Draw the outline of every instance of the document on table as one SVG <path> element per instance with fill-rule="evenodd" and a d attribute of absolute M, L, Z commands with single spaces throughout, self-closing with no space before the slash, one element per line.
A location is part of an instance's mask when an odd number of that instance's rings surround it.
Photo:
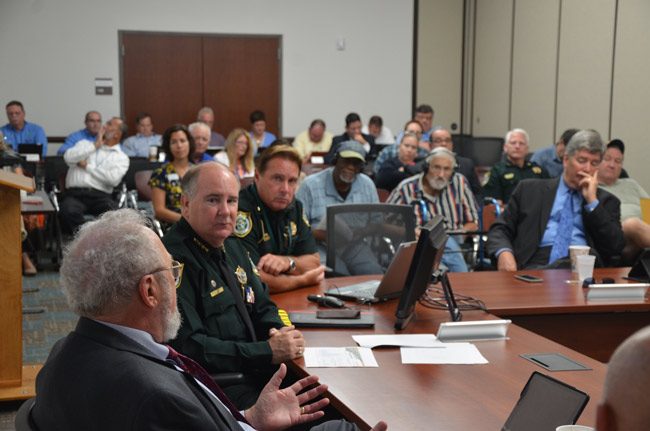
<path fill-rule="evenodd" d="M 343 347 L 321 348 L 313 348 L 307 347 L 304 352 L 304 358 L 306 367 L 378 367 L 378 365 L 371 349 L 363 347 Z"/>
<path fill-rule="evenodd" d="M 442 343 L 445 348 L 424 348 L 402 347 L 400 350 L 403 364 L 487 364 L 488 362 L 474 345 L 470 343 Z"/>
<path fill-rule="evenodd" d="M 383 335 L 353 335 L 352 338 L 359 346 L 364 347 L 373 348 L 379 346 L 421 347 L 441 347 L 444 345 L 437 340 L 434 334 L 387 334 Z"/>

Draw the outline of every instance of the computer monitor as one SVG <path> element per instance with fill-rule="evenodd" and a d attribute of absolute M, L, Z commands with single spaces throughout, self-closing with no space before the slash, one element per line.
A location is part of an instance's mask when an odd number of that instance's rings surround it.
<path fill-rule="evenodd" d="M 436 214 L 427 224 L 421 228 L 419 238 L 400 299 L 396 313 L 396 318 L 395 329 L 402 330 L 407 326 L 413 316 L 416 303 L 425 292 L 431 280 L 432 273 L 438 269 L 444 250 L 447 239 L 444 223 L 444 218 Z"/>

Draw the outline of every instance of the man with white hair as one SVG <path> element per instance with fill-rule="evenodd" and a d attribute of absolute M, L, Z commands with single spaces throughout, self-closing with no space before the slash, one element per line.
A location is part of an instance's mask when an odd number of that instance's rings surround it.
<path fill-rule="evenodd" d="M 506 134 L 503 149 L 506 159 L 493 165 L 489 175 L 489 179 L 483 189 L 483 196 L 493 198 L 504 204 L 507 204 L 513 191 L 519 182 L 524 179 L 534 178 L 541 179 L 550 177 L 545 169 L 533 162 L 526 160 L 529 138 L 527 132 L 522 129 L 513 129 Z"/>
<path fill-rule="evenodd" d="M 196 122 L 189 125 L 188 129 L 194 140 L 195 146 L 194 153 L 190 157 L 194 163 L 201 163 L 207 161 L 212 161 L 215 159 L 207 153 L 211 137 L 211 131 L 209 126 L 202 122 Z"/>
<path fill-rule="evenodd" d="M 432 150 L 427 158 L 427 169 L 422 173 L 402 181 L 388 198 L 387 203 L 412 205 L 415 213 L 418 227 L 424 225 L 435 215 L 440 215 L 444 217 L 447 230 L 458 231 L 458 230 L 473 231 L 478 229 L 477 221 L 478 217 L 477 203 L 468 180 L 461 174 L 454 171 L 456 161 L 455 154 L 445 147 L 439 147 Z M 467 266 L 460 251 L 460 246 L 454 237 L 450 236 L 447 241 L 442 261 L 451 272 L 467 272 Z"/>
<path fill-rule="evenodd" d="M 265 387 L 257 403 L 245 412 L 238 411 L 219 387 L 200 366 L 163 343 L 175 337 L 182 321 L 176 304 L 176 290 L 182 274 L 182 265 L 172 259 L 157 236 L 147 227 L 144 217 L 134 210 L 120 210 L 107 213 L 99 219 L 82 227 L 69 247 L 61 267 L 61 283 L 69 305 L 80 317 L 76 329 L 55 345 L 36 382 L 36 401 L 30 415 L 36 429 L 90 429 L 99 430 L 158 429 L 227 430 L 282 429 L 323 417 L 322 408 L 328 404 L 328 399 L 313 400 L 328 389 L 322 384 L 303 392 L 308 387 L 317 383 L 318 377 L 312 376 L 302 379 L 282 390 L 279 386 L 287 371 L 284 364 Z M 316 427 L 322 430 L 353 430 L 354 425 L 340 421 Z M 377 429 L 385 430 L 385 423 L 380 422 Z"/>
<path fill-rule="evenodd" d="M 597 413 L 596 430 L 601 431 L 645 431 L 650 429 L 650 410 L 647 405 L 647 395 L 650 384 L 650 327 L 645 327 L 631 336 L 618 347 L 610 360 L 604 386 L 603 396 L 598 406 Z"/>

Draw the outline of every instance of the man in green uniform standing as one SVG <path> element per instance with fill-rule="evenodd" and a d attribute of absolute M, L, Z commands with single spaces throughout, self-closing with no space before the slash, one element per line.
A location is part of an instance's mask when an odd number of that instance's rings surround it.
<path fill-rule="evenodd" d="M 524 179 L 535 178 L 549 178 L 548 171 L 534 162 L 527 161 L 526 156 L 528 152 L 528 144 L 529 140 L 527 132 L 522 129 L 513 129 L 506 134 L 503 150 L 506 156 L 506 160 L 496 163 L 492 168 L 489 175 L 489 179 L 483 190 L 483 196 L 496 199 L 501 204 L 507 204 L 513 191 L 519 182 Z"/>
<path fill-rule="evenodd" d="M 285 326 L 279 316 L 277 307 L 269 298 L 268 288 L 262 283 L 248 253 L 237 239 L 229 237 L 233 231 L 237 213 L 239 186 L 237 179 L 227 168 L 217 163 L 207 162 L 189 169 L 182 181 L 181 218 L 164 237 L 163 242 L 170 254 L 183 265 L 183 273 L 177 293 L 178 305 L 183 322 L 176 338 L 171 344 L 179 351 L 193 358 L 211 372 L 243 372 L 246 381 L 224 386 L 224 390 L 241 410 L 254 404 L 262 388 L 278 364 L 302 356 L 305 342 L 302 334 L 291 326 Z"/>
<path fill-rule="evenodd" d="M 320 265 L 320 260 L 315 241 L 308 222 L 304 215 L 302 203 L 294 198 L 298 183 L 302 162 L 300 155 L 294 148 L 286 145 L 278 145 L 266 149 L 257 160 L 255 183 L 241 190 L 239 194 L 239 206 L 234 235 L 241 239 L 242 243 L 249 253 L 260 274 L 261 280 L 268 285 L 271 293 L 282 292 L 319 283 L 324 278 L 324 266 Z"/>

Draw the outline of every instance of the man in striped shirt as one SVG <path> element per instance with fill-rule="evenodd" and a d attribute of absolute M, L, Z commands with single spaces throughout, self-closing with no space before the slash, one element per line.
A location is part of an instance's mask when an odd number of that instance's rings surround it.
<path fill-rule="evenodd" d="M 463 175 L 453 171 L 456 163 L 454 153 L 443 147 L 439 147 L 432 150 L 427 158 L 428 168 L 422 173 L 406 179 L 400 183 L 388 198 L 387 203 L 412 205 L 415 213 L 418 225 L 423 225 L 434 215 L 442 215 L 445 219 L 447 231 L 470 231 L 477 230 L 478 213 L 476 201 L 468 181 Z M 450 236 L 447 242 L 442 262 L 452 272 L 467 272 L 467 266 L 460 251 L 458 236 Z"/>

